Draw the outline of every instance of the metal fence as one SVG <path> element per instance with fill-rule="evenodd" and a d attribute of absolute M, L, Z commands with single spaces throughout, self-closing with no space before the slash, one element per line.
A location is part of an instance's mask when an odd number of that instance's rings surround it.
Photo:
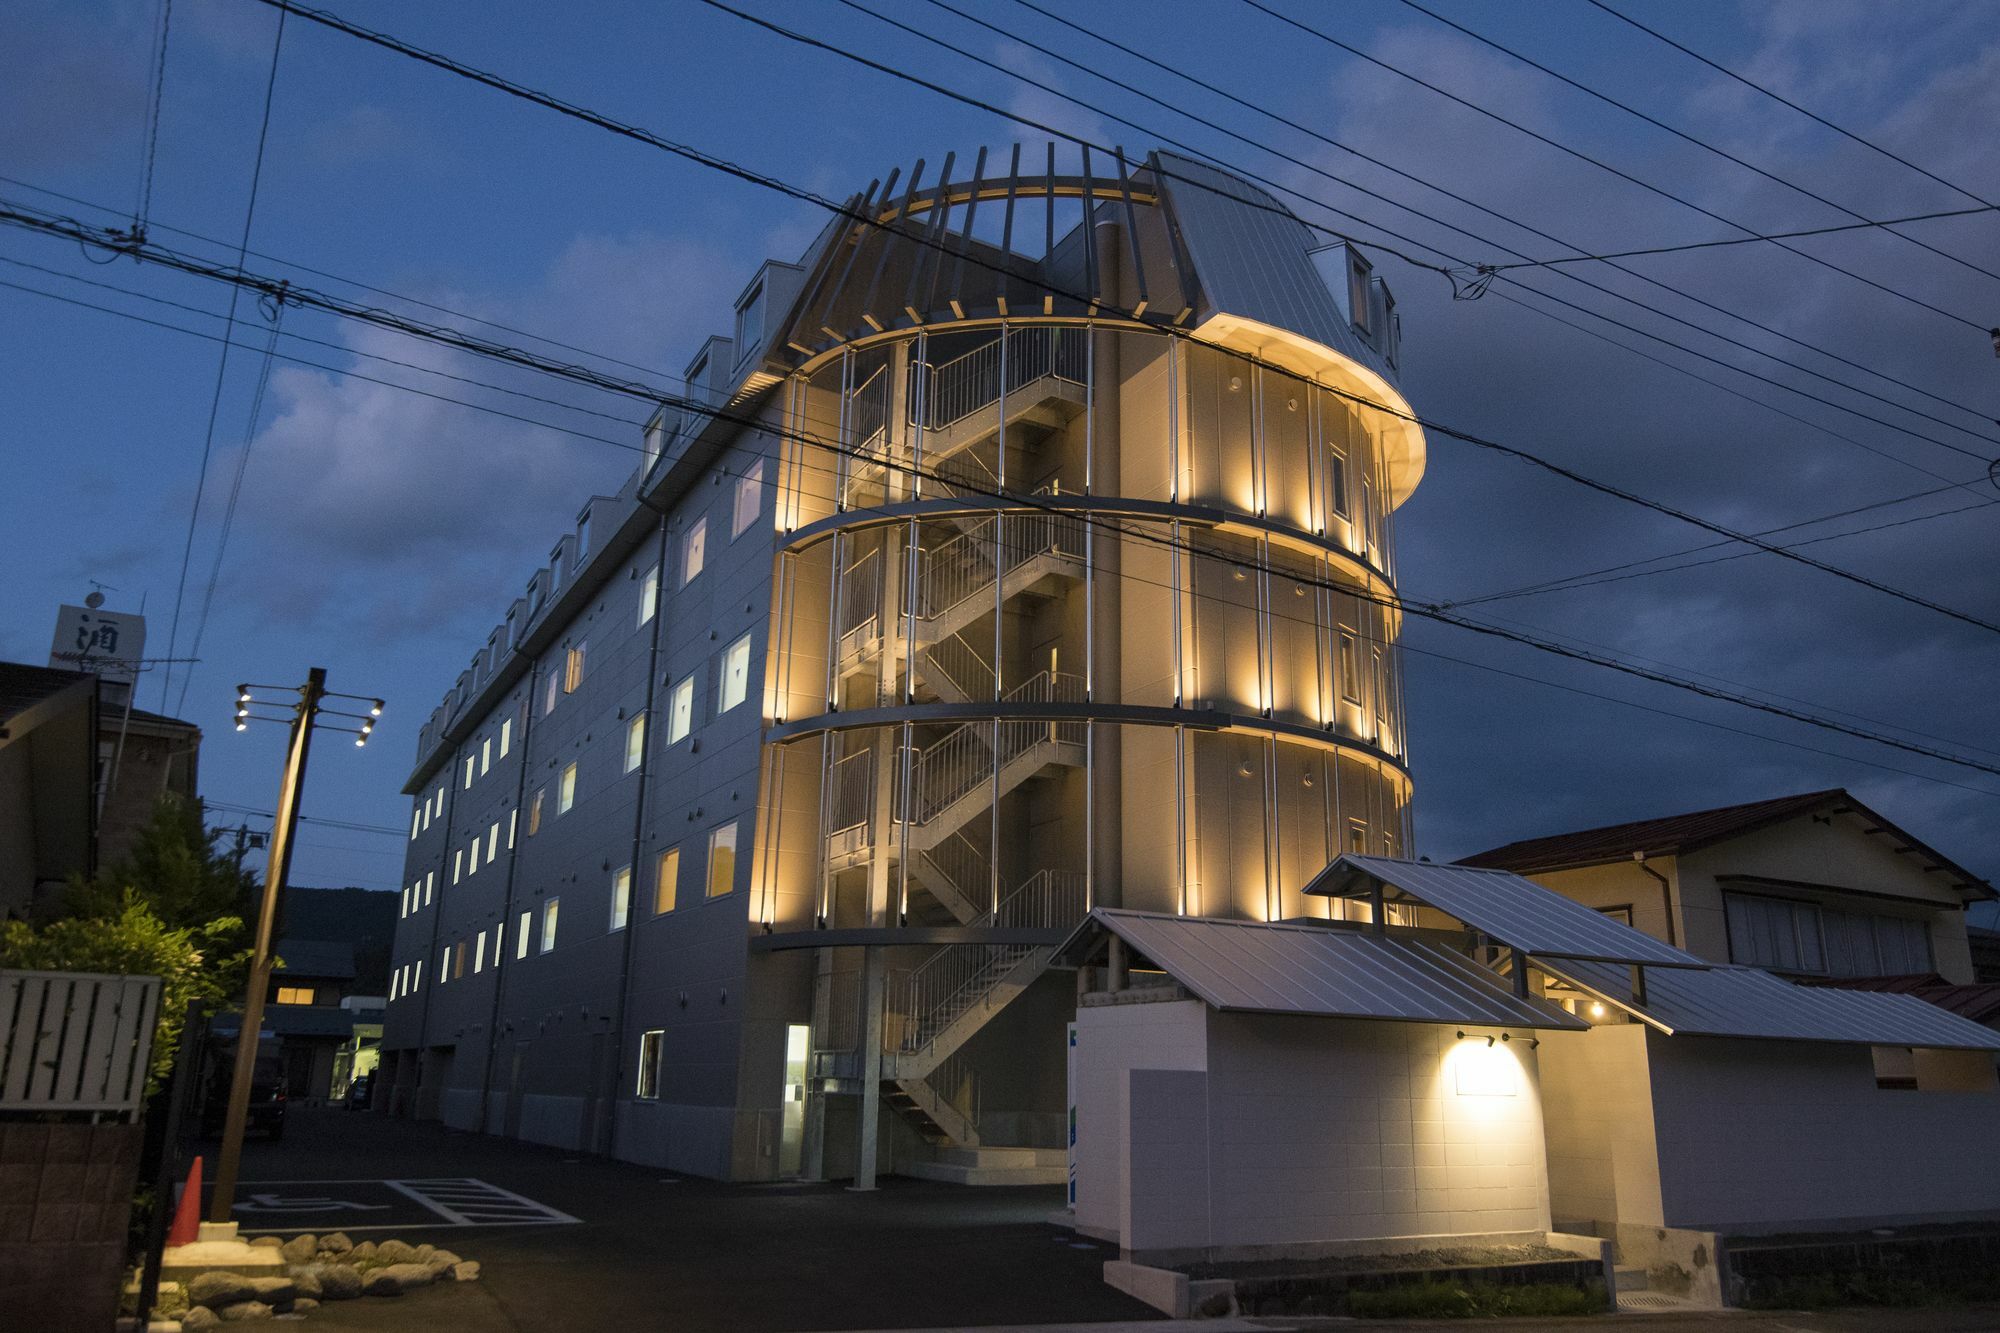
<path fill-rule="evenodd" d="M 161 987 L 160 977 L 0 970 L 0 1113 L 32 1112 L 107 1113 L 136 1117 L 144 1100 Z"/>

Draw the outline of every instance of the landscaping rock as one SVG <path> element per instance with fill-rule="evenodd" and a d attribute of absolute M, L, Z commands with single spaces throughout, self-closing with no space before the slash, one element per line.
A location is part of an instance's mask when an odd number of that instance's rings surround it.
<path fill-rule="evenodd" d="M 416 1247 L 414 1258 L 416 1262 L 423 1262 L 428 1263 L 436 1252 L 437 1248 L 434 1244 L 425 1243 Z"/>
<path fill-rule="evenodd" d="M 280 1248 L 288 1262 L 301 1263 L 310 1261 L 318 1252 L 318 1238 L 311 1234 L 302 1234 L 283 1244 Z"/>
<path fill-rule="evenodd" d="M 310 1298 L 302 1297 L 292 1302 L 291 1313 L 303 1313 L 308 1312 L 319 1307 L 320 1301 Z"/>
<path fill-rule="evenodd" d="M 480 1272 L 480 1265 L 478 1261 L 462 1261 L 450 1267 L 450 1275 L 453 1280 L 460 1282 L 469 1282 L 479 1280 Z"/>
<path fill-rule="evenodd" d="M 353 1249 L 355 1245 L 345 1233 L 336 1232 L 320 1237 L 319 1248 L 321 1252 L 331 1254 L 344 1254 Z"/>
<path fill-rule="evenodd" d="M 180 1316 L 180 1326 L 183 1333 L 200 1333 L 204 1330 L 212 1330 L 218 1328 L 221 1322 L 220 1317 L 212 1310 L 205 1306 L 197 1305 L 190 1308 Z"/>
<path fill-rule="evenodd" d="M 298 1297 L 316 1300 L 322 1295 L 323 1286 L 313 1266 L 298 1266 L 291 1270 L 291 1277 L 296 1289 Z"/>
<path fill-rule="evenodd" d="M 438 1279 L 438 1271 L 427 1265 L 412 1263 L 399 1263 L 389 1265 L 376 1272 L 391 1275 L 407 1290 L 428 1286 Z"/>
<path fill-rule="evenodd" d="M 254 1291 L 248 1279 L 238 1274 L 226 1272 L 209 1272 L 198 1275 L 187 1284 L 188 1301 L 193 1305 L 219 1308 L 252 1298 Z"/>
<path fill-rule="evenodd" d="M 248 1278 L 254 1300 L 277 1306 L 294 1300 L 299 1293 L 295 1281 L 288 1276 L 269 1276 Z"/>
<path fill-rule="evenodd" d="M 416 1249 L 405 1242 L 393 1239 L 381 1241 L 376 1251 L 376 1257 L 389 1264 L 405 1263 L 415 1261 L 417 1257 Z"/>
<path fill-rule="evenodd" d="M 319 1300 L 343 1300 L 356 1299 L 363 1295 L 363 1282 L 361 1274 L 355 1268 L 337 1264 L 318 1265 L 311 1275 L 318 1280 L 320 1288 Z"/>
<path fill-rule="evenodd" d="M 450 1266 L 462 1262 L 461 1256 L 446 1249 L 435 1249 L 429 1260 L 433 1263 Z"/>
<path fill-rule="evenodd" d="M 285 1243 L 278 1236 L 260 1236 L 250 1240 L 249 1244 L 254 1247 L 279 1248 Z"/>
<path fill-rule="evenodd" d="M 398 1297 L 403 1294 L 404 1289 L 401 1283 L 385 1269 L 370 1273 L 362 1283 L 362 1291 L 368 1296 Z"/>
<path fill-rule="evenodd" d="M 219 1319 L 226 1322 L 234 1322 L 270 1318 L 274 1312 L 272 1305 L 254 1301 L 248 1301 L 228 1306 L 219 1312 Z"/>
<path fill-rule="evenodd" d="M 348 1261 L 358 1261 L 373 1257 L 378 1250 L 374 1241 L 364 1241 L 357 1245 L 353 1245 L 347 1253 Z"/>

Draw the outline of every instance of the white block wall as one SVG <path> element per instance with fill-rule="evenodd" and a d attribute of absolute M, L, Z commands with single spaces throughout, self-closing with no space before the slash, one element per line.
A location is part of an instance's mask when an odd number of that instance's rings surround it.
<path fill-rule="evenodd" d="M 1076 1086 L 1077 1184 L 1076 1222 L 1081 1230 L 1107 1238 L 1124 1236 L 1127 1206 L 1126 1167 L 1129 1111 L 1129 1074 L 1135 1069 L 1202 1071 L 1207 1067 L 1206 1006 L 1196 1000 L 1178 1002 L 1078 1007 L 1077 1016 Z"/>

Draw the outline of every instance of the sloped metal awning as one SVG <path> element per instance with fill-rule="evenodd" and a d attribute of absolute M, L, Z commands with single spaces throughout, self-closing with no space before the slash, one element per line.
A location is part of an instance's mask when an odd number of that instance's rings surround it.
<path fill-rule="evenodd" d="M 1097 908 L 1058 951 L 1057 959 L 1079 965 L 1106 931 L 1115 934 L 1200 999 L 1218 1010 L 1550 1029 L 1581 1029 L 1587 1025 L 1551 1003 L 1511 993 L 1499 978 L 1447 949 L 1409 938 L 1348 929 L 1203 918 Z"/>
<path fill-rule="evenodd" d="M 1708 968 L 1711 964 L 1511 872 L 1351 854 L 1341 856 L 1305 886 L 1304 893 L 1337 897 L 1369 897 L 1381 889 L 1392 902 L 1399 897 L 1433 907 L 1502 944 L 1541 958 L 1564 958 L 1669 968 Z"/>
<path fill-rule="evenodd" d="M 1643 1000 L 1634 1000 L 1629 967 L 1571 960 L 1537 961 L 1537 967 L 1669 1034 L 1781 1039 L 1889 1046 L 2000 1051 L 2000 1033 L 1909 995 L 1795 985 L 1761 969 L 1732 965 L 1703 970 L 1665 969 L 1645 973 Z"/>

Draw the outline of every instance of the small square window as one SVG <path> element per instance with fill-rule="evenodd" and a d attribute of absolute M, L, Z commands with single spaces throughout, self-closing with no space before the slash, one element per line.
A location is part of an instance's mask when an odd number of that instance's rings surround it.
<path fill-rule="evenodd" d="M 646 725 L 647 714 L 643 711 L 634 715 L 627 725 L 624 767 L 624 772 L 629 773 L 640 767 L 644 756 Z"/>
<path fill-rule="evenodd" d="M 630 866 L 620 868 L 614 873 L 611 900 L 609 930 L 614 931 L 622 930 L 626 925 L 629 916 L 632 874 Z"/>
<path fill-rule="evenodd" d="M 577 764 L 572 761 L 562 772 L 559 786 L 558 815 L 566 813 L 574 806 Z"/>
<path fill-rule="evenodd" d="M 651 1030 L 642 1033 L 637 1075 L 636 1096 L 641 1099 L 656 1099 L 659 1095 L 659 1078 L 664 1034 L 663 1030 Z"/>
<path fill-rule="evenodd" d="M 748 672 L 750 661 L 751 635 L 745 634 L 726 649 L 722 659 L 718 706 L 718 712 L 726 712 L 743 703 L 747 695 Z"/>
<path fill-rule="evenodd" d="M 541 953 L 546 954 L 554 948 L 555 944 L 559 907 L 559 897 L 547 899 L 542 908 L 542 923 L 539 949 Z"/>
<path fill-rule="evenodd" d="M 710 835 L 707 886 L 707 897 L 712 898 L 726 895 L 734 889 L 737 845 L 737 824 L 732 822 L 714 830 Z"/>
<path fill-rule="evenodd" d="M 683 540 L 683 566 L 681 583 L 684 588 L 703 571 L 705 556 L 706 518 L 699 518 L 688 530 Z"/>
<path fill-rule="evenodd" d="M 680 854 L 678 846 L 659 854 L 656 864 L 656 878 L 653 907 L 654 915 L 672 912 L 676 905 L 678 873 Z"/>
<path fill-rule="evenodd" d="M 675 744 L 687 737 L 691 730 L 693 679 L 692 675 L 675 684 L 671 695 L 669 728 L 667 739 L 669 745 Z"/>
<path fill-rule="evenodd" d="M 657 610 L 659 597 L 660 572 L 658 566 L 654 566 L 646 572 L 641 584 L 639 600 L 637 625 L 643 626 L 651 621 Z"/>
<path fill-rule="evenodd" d="M 761 507 L 762 486 L 764 475 L 764 462 L 760 458 L 748 468 L 735 484 L 731 537 L 739 536 L 755 522 Z"/>
<path fill-rule="evenodd" d="M 290 1005 L 310 1005 L 314 1003 L 314 988 L 308 987 L 280 986 L 277 991 L 275 1003 Z"/>

